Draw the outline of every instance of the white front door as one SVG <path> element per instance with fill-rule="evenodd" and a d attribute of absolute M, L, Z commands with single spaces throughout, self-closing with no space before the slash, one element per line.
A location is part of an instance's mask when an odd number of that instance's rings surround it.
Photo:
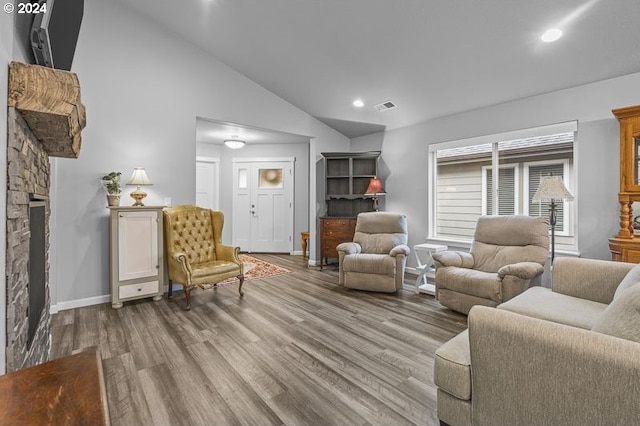
<path fill-rule="evenodd" d="M 239 246 L 242 251 L 255 252 L 289 253 L 293 252 L 293 160 L 266 160 L 258 161 L 234 160 L 233 171 L 234 198 L 233 207 L 234 214 L 233 229 L 233 244 Z"/>
<path fill-rule="evenodd" d="M 198 206 L 215 210 L 219 210 L 218 195 L 218 165 L 219 159 L 199 157 L 196 160 L 196 205 Z"/>

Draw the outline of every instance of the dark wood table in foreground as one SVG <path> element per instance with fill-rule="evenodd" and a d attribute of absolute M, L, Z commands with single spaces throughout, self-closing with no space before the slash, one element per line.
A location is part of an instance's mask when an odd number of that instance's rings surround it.
<path fill-rule="evenodd" d="M 109 425 L 109 416 L 100 354 L 95 349 L 0 376 L 0 425 Z"/>

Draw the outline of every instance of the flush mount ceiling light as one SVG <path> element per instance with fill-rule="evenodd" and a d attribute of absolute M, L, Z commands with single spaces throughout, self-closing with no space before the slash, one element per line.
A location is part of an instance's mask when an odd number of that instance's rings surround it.
<path fill-rule="evenodd" d="M 364 102 L 362 100 L 358 99 L 357 99 L 353 101 L 353 105 L 356 107 L 360 108 L 364 106 Z"/>
<path fill-rule="evenodd" d="M 546 43 L 553 42 L 561 38 L 562 34 L 563 34 L 561 30 L 556 28 L 553 28 L 548 30 L 541 36 L 541 40 Z"/>
<path fill-rule="evenodd" d="M 233 149 L 239 149 L 245 146 L 246 142 L 242 140 L 234 139 L 230 140 L 225 140 L 224 143 L 228 148 Z"/>
<path fill-rule="evenodd" d="M 233 149 L 238 149 L 243 148 L 246 144 L 245 140 L 240 140 L 236 138 L 239 136 L 233 135 L 232 138 L 234 139 L 224 140 L 224 143 L 228 148 Z"/>

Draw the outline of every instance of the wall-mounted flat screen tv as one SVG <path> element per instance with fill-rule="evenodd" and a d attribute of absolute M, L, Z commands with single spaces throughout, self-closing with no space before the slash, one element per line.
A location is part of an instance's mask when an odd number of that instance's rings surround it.
<path fill-rule="evenodd" d="M 41 0 L 39 5 L 47 5 L 39 8 L 40 13 L 35 14 L 31 32 L 31 43 L 37 64 L 62 70 L 70 70 L 72 64 L 84 11 L 84 0 Z"/>

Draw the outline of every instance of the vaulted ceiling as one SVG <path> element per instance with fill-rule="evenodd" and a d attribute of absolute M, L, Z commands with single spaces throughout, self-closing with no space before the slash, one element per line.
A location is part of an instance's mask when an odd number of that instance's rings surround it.
<path fill-rule="evenodd" d="M 120 0 L 164 27 L 197 45 L 252 80 L 349 137 L 406 126 L 439 117 L 640 71 L 640 0 L 256 0 Z M 553 43 L 542 43 L 539 35 L 552 26 L 564 31 L 563 38 Z M 397 108 L 383 112 L 376 111 L 372 106 L 388 100 L 395 101 Z M 357 108 L 351 104 L 357 98 L 362 99 L 365 107 Z"/>

